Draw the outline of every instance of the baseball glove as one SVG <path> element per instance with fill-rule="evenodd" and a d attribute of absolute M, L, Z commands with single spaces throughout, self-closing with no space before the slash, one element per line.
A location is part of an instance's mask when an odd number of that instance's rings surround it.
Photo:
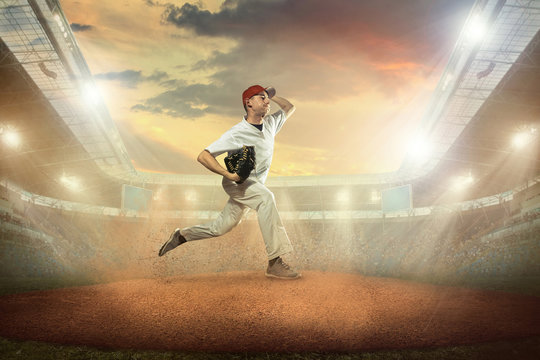
<path fill-rule="evenodd" d="M 232 173 L 235 173 L 240 176 L 241 180 L 236 182 L 239 184 L 243 183 L 249 176 L 251 172 L 255 167 L 255 151 L 254 146 L 246 146 L 244 145 L 240 151 L 234 154 L 227 156 L 224 160 L 227 170 Z"/>

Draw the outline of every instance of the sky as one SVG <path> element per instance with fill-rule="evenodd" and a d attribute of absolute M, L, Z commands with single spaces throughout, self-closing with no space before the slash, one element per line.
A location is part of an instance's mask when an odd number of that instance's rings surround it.
<path fill-rule="evenodd" d="M 242 120 L 244 113 L 241 97 L 242 91 L 253 84 L 275 87 L 278 95 L 287 99 L 297 107 L 277 136 L 270 176 L 340 175 L 390 172 L 398 169 L 409 147 L 474 1 L 470 0 L 228 0 L 172 1 L 144 0 L 97 1 L 91 0 L 60 0 L 61 5 L 111 116 L 117 126 L 135 167 L 144 171 L 181 174 L 211 174 L 195 160 L 198 154 L 231 127 Z M 280 108 L 272 104 L 272 113 Z"/>

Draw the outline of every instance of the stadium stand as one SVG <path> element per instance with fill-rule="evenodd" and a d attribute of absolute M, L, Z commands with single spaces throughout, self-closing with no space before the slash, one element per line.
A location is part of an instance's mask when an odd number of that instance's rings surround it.
<path fill-rule="evenodd" d="M 540 214 L 537 194 L 533 195 L 526 189 L 526 194 L 517 193 L 513 201 L 487 206 L 454 211 L 433 211 L 428 215 L 370 218 L 302 220 L 286 220 L 285 225 L 296 249 L 295 263 L 302 269 L 359 273 L 372 276 L 392 277 L 437 283 L 456 284 L 490 280 L 505 283 L 538 278 L 540 274 Z M 212 272 L 261 269 L 265 262 L 263 244 L 257 222 L 253 216 L 248 216 L 237 228 L 220 238 L 190 243 L 163 259 L 157 257 L 157 249 L 173 228 L 197 223 L 202 219 L 192 218 L 168 218 L 153 214 L 137 216 L 93 214 L 34 204 L 23 200 L 14 192 L 2 186 L 3 201 L 1 211 L 2 277 L 5 283 L 24 282 L 30 279 L 74 279 L 81 283 L 103 282 L 123 279 Z M 510 212 L 510 208 L 520 209 L 527 202 L 526 211 Z M 536 207 L 531 211 L 530 199 L 536 199 Z"/>

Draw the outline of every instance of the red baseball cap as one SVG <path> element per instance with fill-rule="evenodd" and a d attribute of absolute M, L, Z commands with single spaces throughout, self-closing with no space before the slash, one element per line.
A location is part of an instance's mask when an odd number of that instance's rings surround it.
<path fill-rule="evenodd" d="M 251 86 L 244 91 L 242 95 L 242 100 L 244 106 L 246 102 L 246 101 L 255 95 L 266 91 L 266 89 L 259 85 L 255 85 Z"/>

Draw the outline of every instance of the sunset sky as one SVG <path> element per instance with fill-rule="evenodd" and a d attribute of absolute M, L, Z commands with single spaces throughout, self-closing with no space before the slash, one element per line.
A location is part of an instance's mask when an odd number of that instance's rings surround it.
<path fill-rule="evenodd" d="M 365 0 L 204 0 L 195 2 L 147 0 L 98 1 L 88 0 L 61 0 L 61 4 L 113 120 L 117 125 L 135 167 L 141 170 L 183 174 L 211 174 L 195 160 L 201 151 L 242 118 L 244 111 L 241 100 L 241 91 L 253 84 L 276 87 L 278 95 L 286 98 L 298 107 L 277 137 L 270 176 L 376 173 L 394 171 L 399 167 L 474 1 L 470 0 Z M 271 111 L 279 109 L 274 103 Z"/>

